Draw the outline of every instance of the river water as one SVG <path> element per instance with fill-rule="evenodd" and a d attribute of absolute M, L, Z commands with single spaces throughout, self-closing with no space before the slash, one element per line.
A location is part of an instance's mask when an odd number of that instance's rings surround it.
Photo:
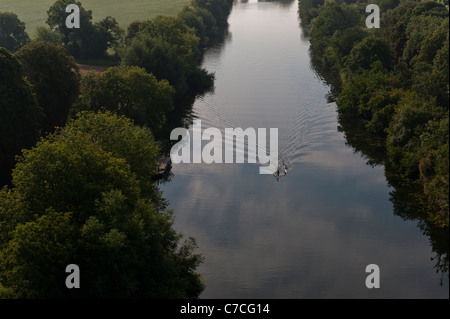
<path fill-rule="evenodd" d="M 258 164 L 173 164 L 173 180 L 160 186 L 175 213 L 175 229 L 185 235 L 195 237 L 205 260 L 199 268 L 206 286 L 201 298 L 449 298 L 448 274 L 437 273 L 429 238 L 425 236 L 415 220 L 405 220 L 394 214 L 383 166 L 367 166 L 367 159 L 347 145 L 345 137 L 338 129 L 336 105 L 326 100 L 330 89 L 316 74 L 310 65 L 309 42 L 299 26 L 298 1 L 271 2 L 237 1 L 229 18 L 229 33 L 224 42 L 206 51 L 203 67 L 216 74 L 215 91 L 197 99 L 193 107 L 194 116 L 202 121 L 203 127 L 228 128 L 278 128 L 279 155 L 289 166 L 288 174 L 278 181 L 271 175 L 260 175 Z M 380 268 L 380 289 L 366 288 L 366 267 L 374 263 Z"/>

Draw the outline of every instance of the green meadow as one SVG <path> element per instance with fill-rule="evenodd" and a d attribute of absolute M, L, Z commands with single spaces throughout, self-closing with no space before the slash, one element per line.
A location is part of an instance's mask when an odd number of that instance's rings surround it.
<path fill-rule="evenodd" d="M 192 0 L 82 0 L 80 1 L 85 9 L 92 11 L 94 21 L 100 20 L 107 16 L 111 16 L 115 18 L 124 29 L 130 23 L 137 20 L 145 20 L 153 18 L 158 15 L 175 15 L 181 10 L 183 6 L 189 4 Z M 44 25 L 47 18 L 47 11 L 56 0 L 1 0 L 0 5 L 0 12 L 13 12 L 18 15 L 19 19 L 26 23 L 26 30 L 33 39 L 36 27 Z"/>

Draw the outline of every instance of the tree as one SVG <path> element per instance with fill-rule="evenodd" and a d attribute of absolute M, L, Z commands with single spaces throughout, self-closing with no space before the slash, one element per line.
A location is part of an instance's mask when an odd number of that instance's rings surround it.
<path fill-rule="evenodd" d="M 339 95 L 338 104 L 340 115 L 350 115 L 360 119 L 370 121 L 377 109 L 372 109 L 372 107 L 378 104 L 374 101 L 381 92 L 390 90 L 389 89 L 391 74 L 382 66 L 380 61 L 376 61 L 369 70 L 364 70 L 360 73 L 355 75 L 344 81 L 342 89 Z"/>
<path fill-rule="evenodd" d="M 219 32 L 216 21 L 213 15 L 207 10 L 202 8 L 191 6 L 185 6 L 179 14 L 178 17 L 188 26 L 196 30 L 196 35 L 200 38 L 200 47 L 205 47 L 211 44 L 217 37 Z"/>
<path fill-rule="evenodd" d="M 440 29 L 441 26 L 445 26 L 444 22 L 445 18 L 442 18 L 429 15 L 421 15 L 412 18 L 408 24 L 406 32 L 408 40 L 407 41 L 403 53 L 403 58 L 406 62 L 411 63 L 413 58 L 421 53 L 421 49 L 423 48 L 426 50 L 424 46 L 429 45 L 432 37 L 436 30 Z M 445 38 L 445 33 L 442 32 L 443 38 L 437 34 L 438 42 L 440 37 L 442 42 Z"/>
<path fill-rule="evenodd" d="M 62 126 L 65 124 L 70 108 L 78 96 L 81 76 L 73 58 L 67 55 L 66 51 L 63 47 L 47 42 L 33 42 L 19 50 L 15 55 L 22 64 L 25 74 L 36 90 L 38 102 L 44 112 L 45 116 L 43 124 L 43 133 L 53 131 L 55 126 Z"/>
<path fill-rule="evenodd" d="M 48 16 L 46 23 L 50 26 L 51 30 L 61 35 L 63 44 L 68 51 L 68 53 L 76 58 L 104 58 L 107 54 L 108 48 L 117 49 L 123 35 L 123 32 L 118 25 L 117 21 L 113 17 L 108 17 L 96 23 L 92 23 L 92 11 L 84 9 L 79 1 L 65 0 L 57 0 L 50 8 L 47 12 Z M 67 14 L 65 10 L 68 4 L 77 4 L 80 10 L 80 28 L 74 28 L 70 29 L 66 27 L 66 22 Z"/>
<path fill-rule="evenodd" d="M 382 37 L 388 41 L 390 45 L 396 62 L 397 62 L 402 58 L 405 45 L 407 41 L 406 29 L 411 18 L 412 14 L 412 10 L 418 3 L 408 1 L 401 4 L 392 10 L 387 12 L 383 17 L 383 27 L 379 30 Z"/>
<path fill-rule="evenodd" d="M 82 132 L 91 135 L 96 142 L 105 150 L 112 153 L 116 157 L 125 159 L 130 166 L 132 172 L 136 174 L 143 194 L 148 197 L 151 197 L 156 204 L 161 199 L 157 195 L 153 178 L 158 172 L 156 163 L 159 152 L 159 148 L 154 138 L 153 134 L 148 128 L 135 126 L 132 120 L 124 116 L 119 116 L 109 112 L 104 113 L 100 112 L 97 113 L 84 111 L 77 114 L 75 118 L 69 121 L 65 127 L 59 133 L 67 138 L 74 138 L 78 132 Z M 165 207 L 161 201 L 161 205 L 157 205 L 158 209 L 162 209 Z"/>
<path fill-rule="evenodd" d="M 428 201 L 428 214 L 431 221 L 438 226 L 448 228 L 449 224 L 449 118 L 447 113 L 445 117 L 429 122 L 420 137 L 421 142 L 419 151 L 423 157 L 419 164 L 420 178 L 423 184 L 424 193 Z"/>
<path fill-rule="evenodd" d="M 177 17 L 159 16 L 151 20 L 143 22 L 135 22 L 131 30 L 136 30 L 136 23 L 138 32 L 134 34 L 130 32 L 127 37 L 130 41 L 134 37 L 140 34 L 144 34 L 156 39 L 160 39 L 170 45 L 175 51 L 178 56 L 183 59 L 185 64 L 194 67 L 200 62 L 201 54 L 199 47 L 199 39 L 196 35 L 194 30 L 184 23 L 184 21 Z"/>
<path fill-rule="evenodd" d="M 430 121 L 435 121 L 444 118 L 446 114 L 446 109 L 435 105 L 435 101 L 431 100 L 426 100 L 414 92 L 407 92 L 400 100 L 387 130 L 388 134 L 386 142 L 388 154 L 392 165 L 397 170 L 398 174 L 411 179 L 417 179 L 419 176 L 419 163 L 422 157 L 419 151 L 420 145 L 420 136 L 424 131 Z"/>
<path fill-rule="evenodd" d="M 13 166 L 15 156 L 19 154 L 22 148 L 27 148 L 32 146 L 38 140 L 42 117 L 42 111 L 38 104 L 32 88 L 29 82 L 24 79 L 22 73 L 22 68 L 18 60 L 13 56 L 5 48 L 0 48 L 0 119 L 0 156 L 1 178 L 2 185 L 9 180 L 10 172 Z"/>
<path fill-rule="evenodd" d="M 125 30 L 120 27 L 116 19 L 108 15 L 106 18 L 96 23 L 102 31 L 106 39 L 107 47 L 113 50 L 116 55 L 118 52 L 124 45 Z"/>
<path fill-rule="evenodd" d="M 217 22 L 218 27 L 222 29 L 227 27 L 228 25 L 227 19 L 233 5 L 234 0 L 192 0 L 192 6 L 208 10 L 213 15 Z"/>
<path fill-rule="evenodd" d="M 391 70 L 393 63 L 393 55 L 390 47 L 388 43 L 383 38 L 375 37 L 369 37 L 354 45 L 346 61 L 346 65 L 352 74 L 357 73 L 359 69 L 368 70 L 376 61 L 380 61 L 383 67 L 388 70 Z"/>
<path fill-rule="evenodd" d="M 324 5 L 319 10 L 319 16 L 313 21 L 311 32 L 311 48 L 314 53 L 319 55 L 323 54 L 324 50 L 328 47 L 330 39 L 337 30 L 344 30 L 348 28 L 356 27 L 360 21 L 360 13 L 354 8 L 343 5 L 339 5 L 335 2 L 331 2 L 326 1 Z"/>
<path fill-rule="evenodd" d="M 0 46 L 5 48 L 11 52 L 15 52 L 30 41 L 29 37 L 25 30 L 25 23 L 19 20 L 18 16 L 16 14 L 8 12 L 0 12 Z"/>
<path fill-rule="evenodd" d="M 310 25 L 311 21 L 318 15 L 318 7 L 323 5 L 325 1 L 323 0 L 300 0 L 299 3 L 299 13 L 301 21 L 301 25 L 304 27 Z"/>
<path fill-rule="evenodd" d="M 198 66 L 202 55 L 199 47 L 200 40 L 196 35 L 194 30 L 187 26 L 180 18 L 159 16 L 155 19 L 143 22 L 133 22 L 128 29 L 126 49 L 122 51 L 122 64 L 130 66 L 139 66 L 145 68 L 146 71 L 155 75 L 159 80 L 166 79 L 175 88 L 176 94 L 176 100 L 184 98 L 189 92 L 193 92 L 197 93 L 205 91 L 211 88 L 213 84 L 214 76 L 203 69 L 199 69 Z"/>
<path fill-rule="evenodd" d="M 132 162 L 134 154 L 141 158 L 154 150 L 154 144 L 142 149 L 149 135 L 126 119 L 113 115 L 91 114 L 85 113 L 58 132 L 40 141 L 34 148 L 24 151 L 13 173 L 13 188 L 0 190 L 0 293 L 11 298 L 197 298 L 203 289 L 203 284 L 195 270 L 201 261 L 201 256 L 194 253 L 196 245 L 193 239 L 182 241 L 182 236 L 173 229 L 173 214 L 159 205 L 157 201 L 143 192 L 139 178 L 134 172 L 149 171 L 143 163 Z M 81 268 L 82 284 L 80 289 L 68 289 L 64 287 L 65 267 L 73 262 Z M 149 160 L 156 165 L 154 153 Z M 124 134 L 116 128 L 121 124 Z"/>
<path fill-rule="evenodd" d="M 8 289 L 11 298 L 42 298 L 42 296 L 60 298 L 65 295 L 65 269 L 73 251 L 74 228 L 70 221 L 71 213 L 58 213 L 50 209 L 34 221 L 17 225 L 12 232 L 10 241 L 0 253 L 2 260 L 0 264 L 0 280 Z M 10 267 L 15 267 L 16 271 L 9 271 Z"/>
<path fill-rule="evenodd" d="M 177 96 L 182 97 L 188 92 L 188 68 L 184 62 L 182 57 L 178 55 L 173 47 L 161 39 L 155 38 L 145 34 L 135 37 L 122 53 L 122 64 L 129 66 L 138 66 L 144 68 L 149 73 L 155 75 L 158 80 L 168 80 L 170 84 L 174 87 Z"/>
<path fill-rule="evenodd" d="M 63 43 L 63 35 L 60 33 L 50 29 L 44 26 L 40 26 L 36 28 L 36 30 L 34 40 L 37 42 L 50 42 L 57 45 L 62 45 Z"/>
<path fill-rule="evenodd" d="M 85 50 L 87 50 L 89 40 L 94 34 L 94 28 L 92 22 L 92 11 L 85 9 L 79 1 L 65 0 L 58 0 L 47 10 L 48 17 L 46 22 L 52 30 L 62 35 L 63 43 L 70 55 L 77 57 L 87 57 Z M 78 6 L 80 10 L 80 28 L 74 28 L 70 29 L 66 27 L 66 17 L 67 19 L 66 7 L 70 4 L 74 4 Z"/>
<path fill-rule="evenodd" d="M 174 90 L 166 80 L 158 81 L 154 75 L 145 72 L 144 68 L 120 66 L 109 68 L 106 72 L 97 75 L 91 74 L 84 78 L 81 91 L 81 100 L 78 105 L 78 110 L 103 111 L 109 111 L 132 118 L 136 124 L 147 127 L 156 134 L 165 122 L 167 113 L 173 109 L 173 102 Z"/>

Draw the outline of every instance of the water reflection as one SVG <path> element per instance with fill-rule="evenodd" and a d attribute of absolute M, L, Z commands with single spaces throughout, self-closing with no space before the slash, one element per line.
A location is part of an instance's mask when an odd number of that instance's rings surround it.
<path fill-rule="evenodd" d="M 257 164 L 196 164 L 174 165 L 172 181 L 160 186 L 175 212 L 175 227 L 184 234 L 196 237 L 206 262 L 200 268 L 206 287 L 203 298 L 387 298 L 448 297 L 448 282 L 441 290 L 437 284 L 442 277 L 432 268 L 443 263 L 442 257 L 430 262 L 430 250 L 438 251 L 417 228 L 415 221 L 406 221 L 393 213 L 395 202 L 390 202 L 392 189 L 387 185 L 382 158 L 374 151 L 367 151 L 364 143 L 354 149 L 356 134 L 352 134 L 343 123 L 338 123 L 335 104 L 324 99 L 330 89 L 311 68 L 308 43 L 302 39 L 296 4 L 241 2 L 236 4 L 230 18 L 230 35 L 222 44 L 206 51 L 203 67 L 216 74 L 215 91 L 195 100 L 190 116 L 200 118 L 206 127 L 278 127 L 281 154 L 290 161 L 290 173 L 278 182 L 271 176 L 259 175 Z M 378 264 L 382 272 L 382 290 L 372 291 L 365 288 L 365 266 L 372 263 Z M 184 124 L 192 123 L 190 117 Z"/>
<path fill-rule="evenodd" d="M 367 165 L 383 167 L 386 181 L 391 189 L 389 193 L 389 200 L 393 205 L 393 214 L 400 217 L 404 220 L 415 221 L 418 227 L 429 239 L 430 245 L 433 255 L 432 260 L 436 261 L 434 268 L 441 277 L 440 284 L 448 286 L 449 270 L 449 235 L 448 230 L 438 229 L 426 221 L 421 195 L 422 193 L 420 183 L 412 183 L 408 180 L 402 179 L 389 164 L 386 160 L 386 156 L 384 144 L 384 140 L 378 136 L 368 133 L 364 128 L 364 124 L 344 116 L 338 113 L 339 123 L 338 130 L 344 134 L 347 146 L 367 161 Z M 338 95 L 341 89 L 341 83 L 337 74 L 323 66 L 323 63 L 318 63 L 313 54 L 311 60 L 312 68 L 330 89 L 326 96 L 327 100 L 335 102 Z"/>

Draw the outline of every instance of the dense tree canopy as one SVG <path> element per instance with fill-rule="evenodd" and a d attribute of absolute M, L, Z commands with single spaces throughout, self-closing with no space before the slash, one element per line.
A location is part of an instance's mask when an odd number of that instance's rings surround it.
<path fill-rule="evenodd" d="M 15 52 L 30 41 L 29 37 L 25 30 L 25 23 L 19 20 L 18 16 L 16 14 L 9 12 L 0 12 L 0 47 L 3 47 L 12 52 Z"/>
<path fill-rule="evenodd" d="M 85 113 L 57 133 L 41 141 L 33 148 L 24 152 L 13 173 L 13 188 L 0 190 L 0 295 L 19 298 L 70 298 L 74 297 L 121 298 L 196 298 L 204 288 L 195 270 L 202 258 L 193 252 L 196 246 L 192 238 L 181 243 L 181 236 L 174 231 L 172 213 L 166 210 L 159 193 L 145 191 L 145 187 L 151 186 L 142 182 L 153 169 L 136 159 L 147 157 L 148 165 L 156 166 L 156 149 L 151 134 L 132 124 L 130 120 L 116 115 Z M 82 289 L 69 290 L 65 286 L 65 266 L 76 263 L 82 270 Z"/>
<path fill-rule="evenodd" d="M 47 42 L 32 42 L 19 50 L 15 55 L 23 66 L 24 74 L 32 84 L 37 94 L 38 103 L 43 110 L 45 115 L 42 127 L 44 133 L 53 131 L 55 126 L 62 126 L 65 124 L 70 108 L 77 98 L 79 93 L 80 80 L 81 76 L 73 58 L 67 55 L 66 51 L 63 47 Z"/>
<path fill-rule="evenodd" d="M 139 66 L 145 68 L 147 72 L 154 74 L 159 80 L 166 79 L 176 89 L 176 99 L 182 99 L 191 93 L 201 93 L 213 87 L 214 74 L 209 74 L 203 69 L 198 67 L 202 57 L 201 47 L 214 43 L 227 25 L 227 19 L 231 9 L 233 1 L 227 0 L 215 0 L 201 1 L 193 0 L 190 5 L 184 8 L 177 17 L 160 16 L 148 21 L 137 21 L 130 24 L 127 31 L 126 40 L 126 47 L 121 51 L 122 64 L 132 66 Z"/>
<path fill-rule="evenodd" d="M 195 253 L 196 245 L 194 238 L 185 239 L 174 230 L 172 213 L 154 182 L 160 150 L 154 136 L 165 122 L 167 113 L 174 108 L 174 96 L 180 98 L 212 87 L 214 76 L 199 67 L 202 57 L 202 48 L 215 42 L 226 22 L 233 0 L 194 1 L 175 17 L 158 17 L 152 20 L 132 23 L 128 28 L 127 37 L 114 18 L 108 17 L 93 24 L 91 11 L 84 9 L 79 1 L 57 0 L 48 11 L 47 26 L 36 29 L 36 42 L 18 41 L 12 51 L 19 49 L 14 56 L 0 47 L 0 109 L 3 115 L 0 120 L 0 163 L 9 174 L 15 163 L 10 186 L 0 189 L 0 298 L 197 298 L 205 287 L 196 269 L 203 259 Z M 81 77 L 74 58 L 103 58 L 112 50 L 114 54 L 121 53 L 122 66 L 113 67 L 101 74 L 90 73 Z M 66 267 L 76 263 L 82 270 L 82 289 L 66 289 Z M 67 4 L 76 4 L 80 7 L 81 29 L 68 29 L 65 25 Z M 19 31 L 24 29 L 21 21 L 15 20 Z M 66 121 L 70 107 L 70 121 Z"/>
<path fill-rule="evenodd" d="M 133 120 L 136 124 L 150 128 L 152 132 L 157 133 L 165 122 L 166 114 L 173 109 L 173 104 L 174 90 L 166 80 L 158 81 L 155 76 L 146 72 L 143 68 L 122 66 L 109 68 L 106 72 L 100 74 L 90 73 L 83 78 L 81 88 L 81 97 L 75 110 L 109 111 L 124 115 Z"/>
<path fill-rule="evenodd" d="M 385 149 L 387 153 L 387 164 L 399 178 L 422 183 L 424 199 L 423 210 L 429 221 L 441 227 L 448 227 L 449 215 L 448 186 L 449 182 L 448 161 L 449 57 L 448 8 L 434 1 L 377 2 L 387 10 L 382 13 L 383 28 L 362 31 L 364 24 L 354 16 L 364 7 L 365 1 L 329 1 L 320 6 L 320 1 L 300 1 L 300 9 L 305 8 L 309 12 L 303 16 L 311 22 L 311 46 L 313 61 L 324 74 L 331 74 L 331 82 L 338 83 L 337 102 L 341 119 L 350 116 L 363 122 L 367 132 L 376 134 L 385 139 Z"/>
<path fill-rule="evenodd" d="M 185 6 L 178 16 L 181 20 L 189 27 L 194 29 L 197 36 L 200 40 L 200 46 L 205 47 L 213 43 L 217 36 L 218 36 L 219 30 L 217 23 L 212 13 L 205 9 L 197 7 L 191 6 Z"/>
<path fill-rule="evenodd" d="M 346 61 L 346 65 L 351 73 L 356 73 L 360 69 L 366 70 L 370 68 L 374 62 L 380 61 L 384 68 L 390 70 L 392 66 L 393 60 L 393 56 L 388 42 L 382 38 L 376 37 L 367 37 L 353 46 L 352 50 L 350 52 Z"/>
<path fill-rule="evenodd" d="M 190 28 L 180 18 L 160 16 L 152 20 L 141 22 L 135 22 L 130 25 L 128 29 L 127 40 L 128 45 L 122 52 L 122 63 L 131 66 L 139 66 L 145 68 L 147 72 L 154 74 L 159 80 L 166 79 L 175 89 L 178 98 L 184 97 L 190 90 L 199 91 L 212 86 L 213 76 L 208 74 L 205 70 L 197 68 L 201 58 L 200 45 L 200 40 L 197 36 L 194 29 Z"/>
<path fill-rule="evenodd" d="M 0 152 L 1 182 L 4 183 L 8 178 L 10 171 L 13 166 L 15 156 L 19 154 L 22 148 L 27 148 L 32 146 L 38 140 L 42 117 L 42 111 L 38 104 L 32 87 L 28 81 L 23 78 L 22 67 L 17 59 L 13 56 L 5 48 L 0 48 L 0 119 Z"/>
<path fill-rule="evenodd" d="M 116 49 L 120 44 L 124 31 L 118 25 L 117 21 L 113 17 L 108 17 L 96 23 L 92 23 L 92 11 L 85 9 L 79 1 L 65 0 L 58 0 L 49 8 L 47 23 L 51 29 L 50 32 L 42 30 L 39 31 L 40 38 L 62 39 L 62 43 L 68 51 L 69 54 L 77 58 L 102 58 L 106 56 L 108 48 Z M 80 10 L 80 28 L 66 28 L 66 19 L 68 15 L 65 10 L 68 4 L 77 4 Z"/>

